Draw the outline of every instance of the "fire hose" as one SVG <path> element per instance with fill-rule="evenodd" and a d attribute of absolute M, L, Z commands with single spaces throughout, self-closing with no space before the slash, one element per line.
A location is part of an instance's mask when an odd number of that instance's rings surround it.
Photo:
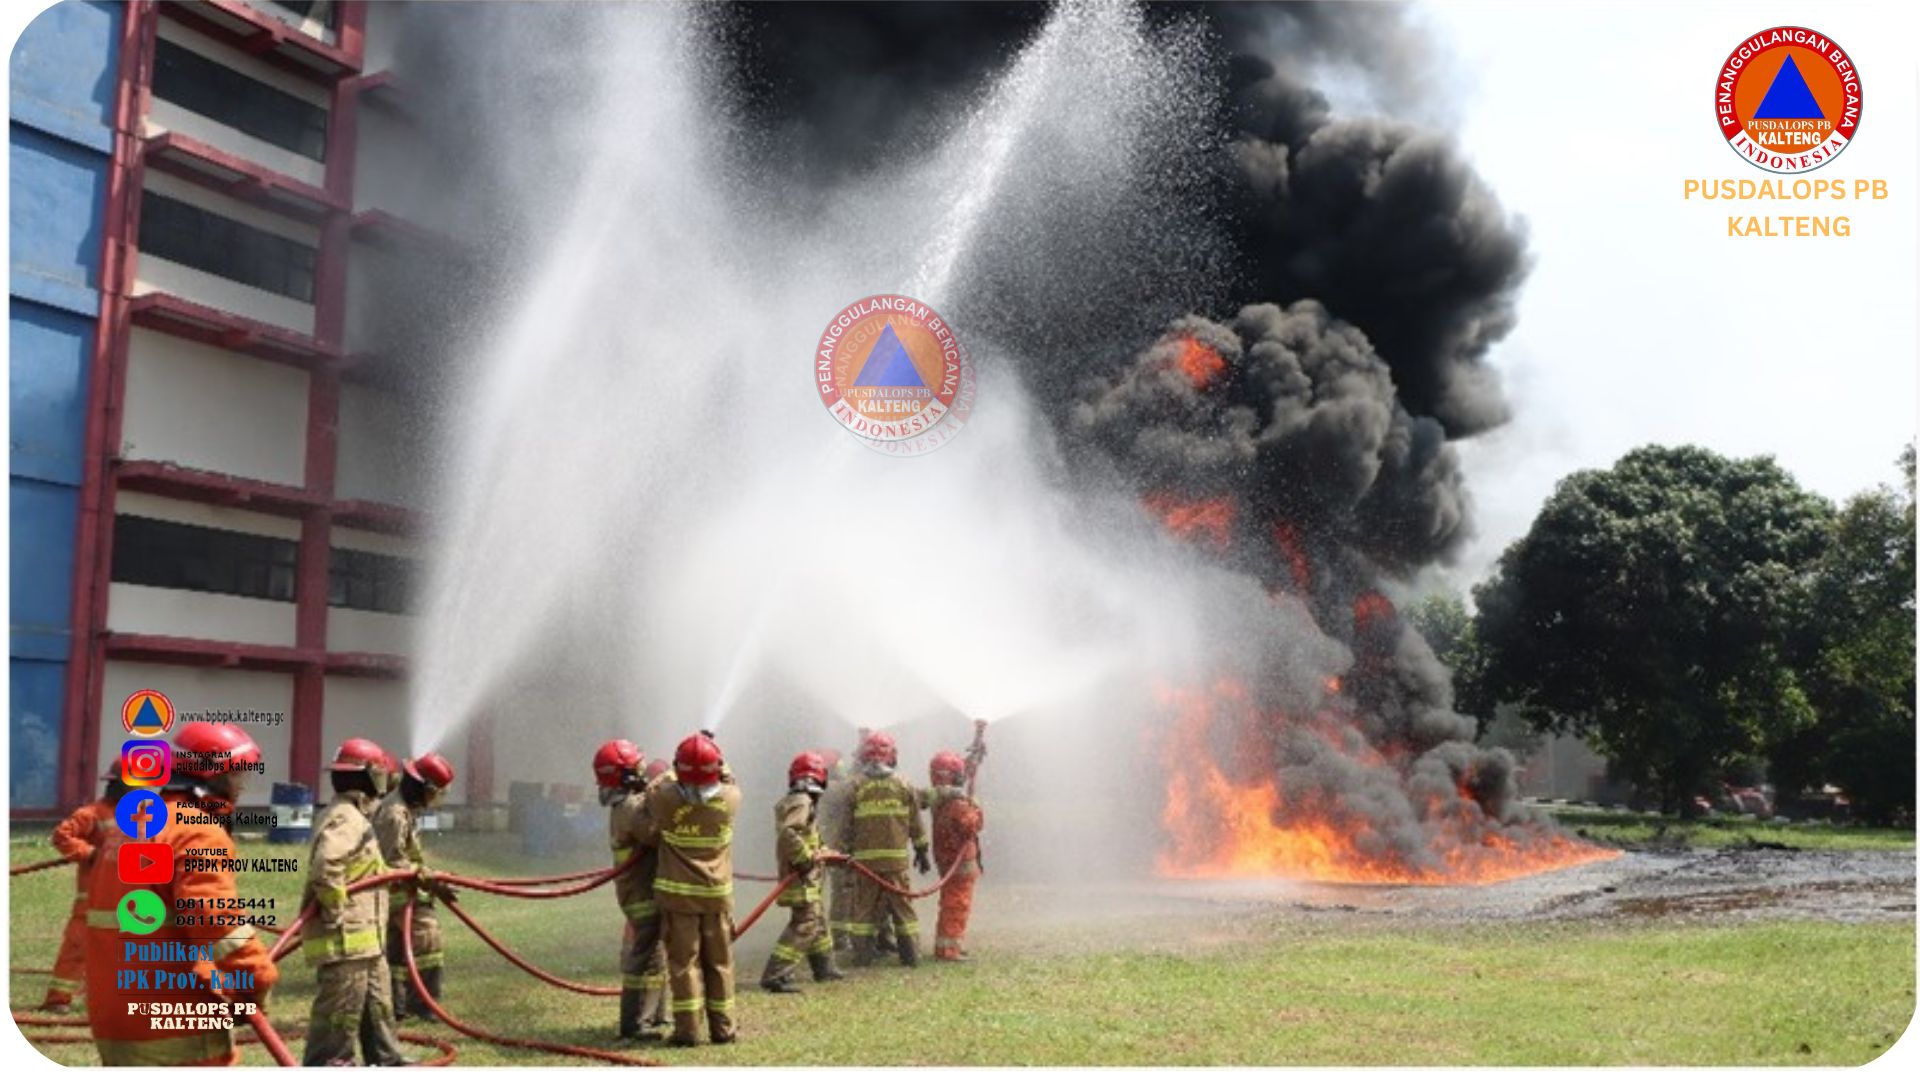
<path fill-rule="evenodd" d="M 10 868 L 10 876 L 16 876 L 54 868 L 68 864 L 74 861 L 63 856 L 39 862 Z"/>

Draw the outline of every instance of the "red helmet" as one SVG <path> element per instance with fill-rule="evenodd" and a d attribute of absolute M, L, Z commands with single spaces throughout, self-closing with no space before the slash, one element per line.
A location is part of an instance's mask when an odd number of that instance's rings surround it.
<path fill-rule="evenodd" d="M 361 771 L 384 770 L 391 759 L 386 751 L 370 739 L 356 737 L 347 739 L 340 745 L 330 766 L 332 771 Z"/>
<path fill-rule="evenodd" d="M 668 771 L 669 764 L 665 759 L 657 758 L 648 761 L 645 770 L 645 779 L 650 782 L 656 779 Z"/>
<path fill-rule="evenodd" d="M 966 765 L 964 758 L 959 754 L 950 750 L 942 750 L 934 755 L 930 764 L 930 780 L 934 786 L 955 786 L 963 781 Z"/>
<path fill-rule="evenodd" d="M 259 748 L 250 737 L 234 725 L 194 721 L 183 726 L 174 736 L 174 746 L 178 752 L 173 766 L 174 770 L 194 777 L 209 778 L 240 770 L 244 766 L 257 766 L 263 759 Z"/>
<path fill-rule="evenodd" d="M 822 790 L 828 781 L 828 766 L 824 755 L 818 752 L 806 751 L 796 756 L 790 763 L 788 775 L 790 788 L 801 785 L 803 781 L 808 783 L 808 790 Z"/>
<path fill-rule="evenodd" d="M 635 744 L 625 738 L 606 741 L 595 753 L 592 765 L 598 787 L 604 788 L 616 788 L 626 786 L 645 764 L 644 756 Z"/>
<path fill-rule="evenodd" d="M 436 789 L 444 790 L 450 787 L 455 778 L 455 771 L 449 760 L 437 753 L 429 753 L 405 763 L 406 774 L 415 780 L 429 785 Z"/>
<path fill-rule="evenodd" d="M 883 764 L 890 767 L 897 765 L 897 748 L 893 737 L 884 732 L 871 732 L 864 737 L 858 752 L 858 761 L 863 764 Z"/>
<path fill-rule="evenodd" d="M 696 787 L 703 787 L 720 781 L 724 760 L 720 749 L 713 739 L 702 733 L 697 733 L 682 740 L 676 751 L 673 768 L 679 782 Z"/>

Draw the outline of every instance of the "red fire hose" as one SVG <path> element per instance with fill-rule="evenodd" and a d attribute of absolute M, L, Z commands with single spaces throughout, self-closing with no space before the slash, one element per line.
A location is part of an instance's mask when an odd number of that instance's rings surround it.
<path fill-rule="evenodd" d="M 500 1045 L 584 1058 L 622 1065 L 637 1066 L 659 1066 L 659 1062 L 589 1047 L 557 1043 L 497 1034 L 463 1022 L 449 1014 L 428 991 L 416 962 L 412 937 L 412 916 L 416 901 L 410 894 L 403 909 L 402 924 L 406 929 L 403 939 L 403 954 L 413 992 L 440 1021 L 467 1036 Z"/>

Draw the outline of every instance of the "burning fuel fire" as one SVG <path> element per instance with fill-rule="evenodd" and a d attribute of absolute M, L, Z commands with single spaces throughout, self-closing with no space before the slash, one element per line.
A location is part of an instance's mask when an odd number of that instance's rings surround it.
<path fill-rule="evenodd" d="M 1160 696 L 1175 718 L 1162 750 L 1167 777 L 1161 822 L 1167 839 L 1158 861 L 1158 872 L 1172 878 L 1284 878 L 1341 883 L 1452 885 L 1488 884 L 1615 857 L 1619 853 L 1575 840 L 1542 819 L 1496 820 L 1463 785 L 1456 798 L 1434 798 L 1414 807 L 1425 844 L 1409 852 L 1404 838 L 1391 838 L 1378 831 L 1371 811 L 1316 792 L 1292 793 L 1283 787 L 1261 729 L 1280 728 L 1316 753 L 1343 756 L 1360 768 L 1406 768 L 1410 754 L 1373 749 L 1338 709 L 1338 678 L 1328 680 L 1329 703 L 1318 716 L 1302 720 L 1259 713 L 1243 685 L 1226 679 L 1205 690 L 1164 689 Z"/>

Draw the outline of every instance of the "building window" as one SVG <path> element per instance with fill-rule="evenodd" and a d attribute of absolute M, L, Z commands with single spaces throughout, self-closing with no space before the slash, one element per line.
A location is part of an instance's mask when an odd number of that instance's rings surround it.
<path fill-rule="evenodd" d="M 278 601 L 293 601 L 298 545 L 290 540 L 127 515 L 116 517 L 111 577 L 114 582 Z"/>
<path fill-rule="evenodd" d="M 331 548 L 329 558 L 329 606 L 404 615 L 408 610 L 408 582 L 411 575 L 411 562 L 404 558 L 351 549 Z"/>
<path fill-rule="evenodd" d="M 331 0 L 269 0 L 276 6 L 290 11 L 301 18 L 318 20 L 326 29 L 335 29 L 337 25 L 338 5 Z"/>
<path fill-rule="evenodd" d="M 280 90 L 174 42 L 162 39 L 157 41 L 152 87 L 153 95 L 256 138 L 317 161 L 325 161 L 328 119 L 327 110 Z"/>
<path fill-rule="evenodd" d="M 161 258 L 307 303 L 312 303 L 316 252 L 312 247 L 148 190 L 143 193 L 139 239 L 140 249 Z"/>

